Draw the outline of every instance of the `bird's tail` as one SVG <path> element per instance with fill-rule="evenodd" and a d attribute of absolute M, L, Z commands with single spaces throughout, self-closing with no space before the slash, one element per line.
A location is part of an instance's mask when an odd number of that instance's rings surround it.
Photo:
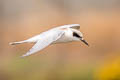
<path fill-rule="evenodd" d="M 28 41 L 20 41 L 18 42 L 14 42 L 8 43 L 11 45 L 15 45 L 25 43 Z"/>

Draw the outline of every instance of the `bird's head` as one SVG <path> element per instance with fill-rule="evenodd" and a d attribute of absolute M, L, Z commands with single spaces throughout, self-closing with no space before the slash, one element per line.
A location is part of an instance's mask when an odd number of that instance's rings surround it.
<path fill-rule="evenodd" d="M 72 35 L 75 41 L 81 41 L 87 45 L 89 46 L 88 42 L 83 38 L 83 34 L 79 31 L 77 30 L 73 30 L 73 31 Z"/>

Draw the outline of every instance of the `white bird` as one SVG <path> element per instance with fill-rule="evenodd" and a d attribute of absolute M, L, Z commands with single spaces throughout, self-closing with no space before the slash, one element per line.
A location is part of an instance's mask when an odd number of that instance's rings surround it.
<path fill-rule="evenodd" d="M 88 44 L 84 39 L 82 33 L 78 30 L 80 29 L 80 25 L 78 24 L 72 24 L 68 25 L 65 25 L 54 28 L 42 33 L 38 35 L 23 41 L 9 43 L 12 45 L 20 44 L 25 43 L 35 43 L 35 44 L 27 53 L 22 56 L 23 57 L 28 56 L 37 52 L 43 49 L 51 44 L 60 43 L 66 42 L 77 41 L 81 41 L 85 43 L 85 44 L 89 46 Z"/>

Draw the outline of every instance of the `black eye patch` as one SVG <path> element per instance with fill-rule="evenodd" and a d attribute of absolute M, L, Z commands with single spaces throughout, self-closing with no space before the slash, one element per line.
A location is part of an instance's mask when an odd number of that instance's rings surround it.
<path fill-rule="evenodd" d="M 82 37 L 77 34 L 78 33 L 73 32 L 73 36 L 76 37 L 80 38 Z"/>

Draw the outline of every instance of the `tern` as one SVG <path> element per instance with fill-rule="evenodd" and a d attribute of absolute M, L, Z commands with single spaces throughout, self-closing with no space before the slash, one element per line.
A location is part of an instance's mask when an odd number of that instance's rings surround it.
<path fill-rule="evenodd" d="M 35 44 L 27 53 L 20 57 L 23 57 L 28 56 L 37 52 L 52 44 L 61 43 L 63 43 L 75 41 L 81 41 L 87 45 L 89 46 L 89 45 L 85 40 L 83 37 L 83 34 L 79 31 L 80 27 L 80 24 L 68 24 L 70 25 L 65 25 L 57 27 L 41 33 L 41 34 L 35 36 L 26 40 L 21 41 L 17 42 L 11 42 L 10 45 L 15 45 L 25 43 L 35 43 Z"/>

